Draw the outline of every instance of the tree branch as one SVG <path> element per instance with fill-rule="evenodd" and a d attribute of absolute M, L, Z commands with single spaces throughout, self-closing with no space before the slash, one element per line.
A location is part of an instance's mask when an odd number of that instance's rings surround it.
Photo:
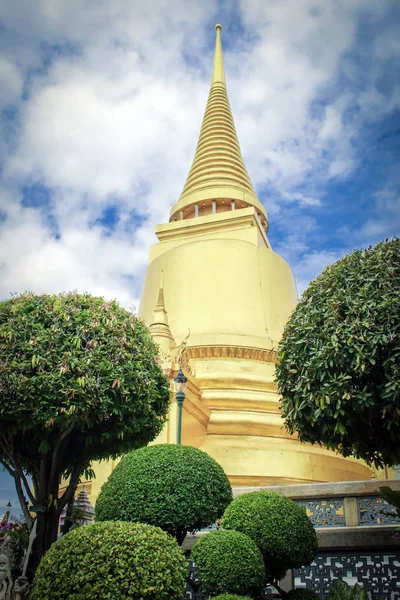
<path fill-rule="evenodd" d="M 20 464 L 17 456 L 14 451 L 12 440 L 11 439 L 11 444 L 7 444 L 7 440 L 3 439 L 2 447 L 3 453 L 7 455 L 8 460 L 14 468 L 14 475 L 9 471 L 16 481 L 16 473 L 20 479 L 24 484 L 25 490 L 28 497 L 32 503 L 35 503 L 35 498 L 32 492 L 23 469 Z M 4 464 L 3 460 L 1 464 Z"/>
<path fill-rule="evenodd" d="M 0 462 L 3 466 L 9 473 L 14 479 L 15 476 L 15 471 L 13 471 L 11 467 L 2 459 L 0 459 Z"/>
<path fill-rule="evenodd" d="M 3 465 L 13 478 L 15 483 L 16 490 L 21 507 L 23 513 L 29 529 L 30 530 L 33 524 L 33 520 L 31 516 L 28 508 L 26 504 L 26 500 L 24 494 L 21 483 L 21 480 L 18 473 L 14 470 L 2 459 L 0 459 L 1 464 Z"/>
<path fill-rule="evenodd" d="M 34 492 L 35 497 L 39 496 L 38 495 L 38 482 L 37 477 L 35 473 L 32 473 L 32 480 Z"/>
<path fill-rule="evenodd" d="M 89 461 L 87 457 L 83 457 L 75 466 L 72 471 L 69 481 L 69 483 L 63 495 L 58 500 L 58 508 L 61 513 L 66 504 L 70 503 L 73 500 L 77 485 L 78 485 L 80 477 L 86 465 Z"/>
<path fill-rule="evenodd" d="M 53 491 L 55 479 L 59 479 L 58 459 L 67 438 L 69 434 L 73 431 L 75 425 L 76 424 L 72 422 L 69 426 L 60 436 L 57 442 L 54 450 L 52 454 L 52 460 L 50 473 L 49 480 L 49 488 Z"/>
<path fill-rule="evenodd" d="M 32 492 L 28 482 L 22 468 L 19 463 L 18 458 L 14 455 L 13 454 L 10 458 L 14 466 L 15 472 L 23 483 L 27 494 L 30 501 L 34 504 L 36 500 Z"/>

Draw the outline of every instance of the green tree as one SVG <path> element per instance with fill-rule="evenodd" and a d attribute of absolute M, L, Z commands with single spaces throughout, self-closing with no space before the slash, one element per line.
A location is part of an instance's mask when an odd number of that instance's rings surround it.
<path fill-rule="evenodd" d="M 304 508 L 287 498 L 274 492 L 260 491 L 242 494 L 233 500 L 225 511 L 222 521 L 222 528 L 235 530 L 247 535 L 255 542 L 264 558 L 267 582 L 277 586 L 279 580 L 283 578 L 288 569 L 295 568 L 310 564 L 315 556 L 318 549 L 317 537 L 314 528 L 307 516 Z"/>
<path fill-rule="evenodd" d="M 174 539 L 158 528 L 138 523 L 104 522 L 85 526 L 74 530 L 64 536 L 52 546 L 43 558 L 35 575 L 31 600 L 63 600 L 67 598 L 78 600 L 96 600 L 101 599 L 124 600 L 175 600 L 183 596 L 188 568 L 186 559 Z"/>
<path fill-rule="evenodd" d="M 26 521 L 32 527 L 32 519 L 25 503 L 25 494 L 32 504 L 39 507 L 33 566 L 56 539 L 60 513 L 66 505 L 72 502 L 80 476 L 88 469 L 91 461 L 116 456 L 148 443 L 160 432 L 167 414 L 169 399 L 169 385 L 158 364 L 156 347 L 143 323 L 113 301 L 74 293 L 42 296 L 26 293 L 0 304 L 0 462 L 13 477 Z M 59 498 L 60 477 L 69 477 L 69 483 Z M 32 478 L 31 488 L 27 474 Z"/>
<path fill-rule="evenodd" d="M 299 435 L 301 441 L 323 444 L 345 456 L 353 455 L 377 466 L 400 463 L 400 239 L 382 242 L 373 248 L 358 250 L 326 268 L 309 286 L 287 323 L 279 348 L 279 361 L 276 368 L 276 375 L 282 399 L 282 412 L 288 431 Z"/>
<path fill-rule="evenodd" d="M 158 526 L 177 538 L 178 542 L 182 543 L 187 532 L 210 525 L 221 516 L 232 499 L 231 486 L 221 466 L 205 452 L 190 446 L 161 444 L 136 450 L 122 458 L 102 487 L 96 503 L 96 520 L 101 521 L 119 520 L 124 521 L 138 521 Z"/>

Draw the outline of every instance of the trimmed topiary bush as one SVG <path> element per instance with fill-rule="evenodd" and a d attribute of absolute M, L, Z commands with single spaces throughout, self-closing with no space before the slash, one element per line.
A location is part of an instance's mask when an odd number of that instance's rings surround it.
<path fill-rule="evenodd" d="M 252 600 L 251 598 L 247 596 L 243 596 L 234 594 L 222 594 L 212 598 L 214 599 L 212 600 Z"/>
<path fill-rule="evenodd" d="M 208 594 L 215 593 L 228 593 L 242 595 L 254 593 L 262 588 L 265 580 L 265 569 L 262 555 L 254 542 L 247 536 L 237 531 L 220 530 L 208 533 L 198 540 L 192 549 L 191 556 L 199 570 L 202 591 Z"/>
<path fill-rule="evenodd" d="M 283 577 L 289 568 L 297 568 L 311 563 L 318 549 L 317 535 L 304 509 L 291 500 L 273 492 L 259 491 L 240 495 L 229 505 L 224 514 L 222 521 L 222 529 L 233 529 L 248 535 L 258 546 L 264 558 L 267 580 L 271 582 L 277 582 Z"/>
<path fill-rule="evenodd" d="M 315 592 L 311 590 L 307 589 L 294 589 L 296 590 L 292 590 L 286 595 L 285 596 L 285 600 L 320 600 L 320 596 Z"/>
<path fill-rule="evenodd" d="M 115 600 L 175 600 L 183 595 L 187 572 L 187 562 L 176 541 L 158 528 L 138 523 L 104 522 L 81 527 L 72 531 L 53 544 L 43 558 L 35 574 L 31 600 L 96 600 L 108 598 Z"/>
<path fill-rule="evenodd" d="M 187 532 L 210 525 L 221 516 L 232 499 L 232 491 L 228 480 L 222 468 L 205 452 L 190 446 L 163 444 L 140 449 L 125 456 L 111 474 L 108 480 L 102 487 L 96 503 L 96 521 L 118 520 L 142 522 L 158 526 L 177 538 L 181 544 Z"/>

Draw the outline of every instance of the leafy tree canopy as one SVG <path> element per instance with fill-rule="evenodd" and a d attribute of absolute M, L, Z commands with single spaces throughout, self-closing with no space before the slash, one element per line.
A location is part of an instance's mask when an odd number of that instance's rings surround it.
<path fill-rule="evenodd" d="M 115 456 L 148 443 L 159 433 L 166 418 L 169 400 L 169 385 L 158 364 L 156 347 L 143 323 L 113 301 L 74 293 L 42 296 L 26 293 L 0 303 L 0 461 L 14 477 L 27 522 L 32 518 L 23 503 L 23 488 L 32 503 L 44 507 L 46 528 L 53 527 L 45 546 L 55 539 L 59 515 L 66 503 L 72 500 L 80 476 L 92 460 Z M 70 475 L 70 483 L 64 494 L 58 499 L 59 480 L 62 475 Z M 28 485 L 25 472 L 32 476 L 33 490 Z"/>
<path fill-rule="evenodd" d="M 143 524 L 114 522 L 110 523 L 102 522 L 78 528 L 64 536 L 51 547 L 42 560 L 35 576 L 31 600 L 63 600 L 67 598 L 73 598 L 77 600 L 95 600 L 108 598 L 114 600 L 175 600 L 183 595 L 188 567 L 186 559 L 174 539 L 158 528 Z"/>
<path fill-rule="evenodd" d="M 101 489 L 96 504 L 96 519 L 100 521 L 118 520 L 143 522 L 158 526 L 176 537 L 181 544 L 188 531 L 208 526 L 221 516 L 232 499 L 232 492 L 228 479 L 220 465 L 206 453 L 193 447 L 180 445 L 160 444 L 137 450 L 123 457 Z"/>
<path fill-rule="evenodd" d="M 400 463 L 400 239 L 382 242 L 373 248 L 358 250 L 326 268 L 309 286 L 287 324 L 279 348 L 279 361 L 275 371 L 282 399 L 282 412 L 289 433 L 298 432 L 301 441 L 323 444 L 345 456 L 353 455 L 377 466 Z"/>

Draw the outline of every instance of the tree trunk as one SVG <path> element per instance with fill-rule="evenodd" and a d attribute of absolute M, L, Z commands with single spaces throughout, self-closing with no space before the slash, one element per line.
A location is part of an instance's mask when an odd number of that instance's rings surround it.
<path fill-rule="evenodd" d="M 31 556 L 29 561 L 28 572 L 29 579 L 32 580 L 34 574 L 39 564 L 41 559 L 50 547 L 57 539 L 59 524 L 60 513 L 58 509 L 52 506 L 49 509 L 42 513 L 37 513 L 37 530 L 36 537 L 34 542 Z"/>
<path fill-rule="evenodd" d="M 185 539 L 187 532 L 186 528 L 179 528 L 179 526 L 176 530 L 174 535 L 177 540 L 179 546 L 181 546 L 183 543 Z"/>
<path fill-rule="evenodd" d="M 64 536 L 70 530 L 73 524 L 74 524 L 72 520 L 73 500 L 72 500 L 67 504 L 66 509 L 64 523 L 61 532 Z"/>

